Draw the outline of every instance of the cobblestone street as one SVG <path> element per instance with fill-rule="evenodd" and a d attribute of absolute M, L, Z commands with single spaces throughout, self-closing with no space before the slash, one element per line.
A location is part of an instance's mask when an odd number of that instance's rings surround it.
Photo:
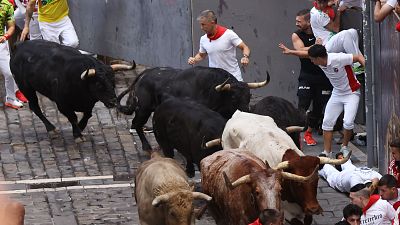
<path fill-rule="evenodd" d="M 137 209 L 133 193 L 134 187 L 133 178 L 135 170 L 141 162 L 149 158 L 141 149 L 139 138 L 129 133 L 130 122 L 133 116 L 127 116 L 117 113 L 115 109 L 107 109 L 102 103 L 98 102 L 93 111 L 93 115 L 84 131 L 86 141 L 80 144 L 75 144 L 72 134 L 72 128 L 67 119 L 57 111 L 55 104 L 45 97 L 40 97 L 41 107 L 47 117 L 60 131 L 60 136 L 50 140 L 43 124 L 38 117 L 29 110 L 28 104 L 18 111 L 7 108 L 0 108 L 0 179 L 9 191 L 3 191 L 24 204 L 26 208 L 25 225 L 80 225 L 91 224 L 96 225 L 105 224 L 110 225 L 115 224 L 126 225 L 139 224 Z M 315 224 L 333 224 L 341 220 L 343 207 L 349 203 L 349 199 L 344 195 L 330 188 L 324 180 L 320 179 L 318 191 L 318 198 L 324 211 L 323 215 L 314 216 Z M 127 88 L 135 74 L 132 70 L 116 73 L 116 92 L 120 93 Z M 352 145 L 353 159 L 357 165 L 365 165 L 366 159 L 365 155 Z M 318 155 L 322 147 L 322 138 L 318 137 L 319 145 L 312 147 L 305 147 L 305 154 Z M 207 213 L 197 224 L 204 225 L 215 224 L 212 219 Z M 154 147 L 156 143 L 152 134 L 147 134 L 149 140 Z M 199 175 L 197 171 L 195 181 L 199 182 Z"/>

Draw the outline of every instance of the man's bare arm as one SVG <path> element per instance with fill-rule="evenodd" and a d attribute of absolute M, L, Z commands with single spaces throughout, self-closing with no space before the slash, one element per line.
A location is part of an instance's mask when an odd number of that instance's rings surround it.
<path fill-rule="evenodd" d="M 36 0 L 30 0 L 27 5 L 25 16 L 25 22 L 23 30 L 21 34 L 20 40 L 22 41 L 25 40 L 29 32 L 29 26 L 31 18 L 35 8 Z"/>

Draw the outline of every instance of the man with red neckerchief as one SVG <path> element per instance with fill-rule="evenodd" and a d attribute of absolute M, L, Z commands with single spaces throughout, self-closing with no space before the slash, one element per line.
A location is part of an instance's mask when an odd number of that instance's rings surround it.
<path fill-rule="evenodd" d="M 310 21 L 313 32 L 316 38 L 320 38 L 322 41 L 322 45 L 324 45 L 329 53 L 336 53 L 343 52 L 351 54 L 358 55 L 362 53 L 359 49 L 358 38 L 358 32 L 354 29 L 343 30 L 339 32 L 340 28 L 340 10 L 335 14 L 331 6 L 332 2 L 331 0 L 316 0 L 313 7 L 310 12 Z"/>
<path fill-rule="evenodd" d="M 249 48 L 239 37 L 235 32 L 217 24 L 217 18 L 214 12 L 210 10 L 204 10 L 197 19 L 199 21 L 201 28 L 206 34 L 201 37 L 200 42 L 200 48 L 198 53 L 193 57 L 189 57 L 188 64 L 193 65 L 203 60 L 207 55 L 209 59 L 209 67 L 221 68 L 232 74 L 237 80 L 242 81 L 243 80 L 238 62 L 236 58 L 236 48 L 240 48 L 243 52 L 243 56 L 241 59 L 241 63 L 243 66 L 247 66 L 249 62 L 250 52 Z"/>
<path fill-rule="evenodd" d="M 395 217 L 395 211 L 393 207 L 390 203 L 385 200 L 381 199 L 379 195 L 375 194 L 370 195 L 370 189 L 364 184 L 357 184 L 350 189 L 350 198 L 352 203 L 359 206 L 363 209 L 363 213 L 361 217 L 361 224 L 366 225 L 392 225 L 393 221 Z"/>

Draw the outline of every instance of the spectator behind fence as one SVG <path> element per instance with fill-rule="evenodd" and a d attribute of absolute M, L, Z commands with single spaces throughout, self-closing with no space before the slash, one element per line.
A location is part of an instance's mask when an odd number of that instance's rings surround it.
<path fill-rule="evenodd" d="M 38 3 L 38 19 L 41 32 L 43 39 L 46 40 L 73 47 L 77 48 L 79 41 L 73 25 L 68 15 L 69 13 L 69 8 L 67 0 L 39 0 Z M 36 0 L 30 0 L 27 5 L 24 28 L 21 34 L 21 41 L 25 40 L 29 32 L 29 27 L 30 23 L 35 7 Z"/>
<path fill-rule="evenodd" d="M 264 209 L 260 214 L 258 219 L 254 222 L 248 225 L 282 225 L 282 218 L 283 220 L 282 214 L 278 211 L 274 209 Z"/>
<path fill-rule="evenodd" d="M 207 55 L 209 59 L 209 67 L 221 68 L 232 74 L 238 81 L 243 81 L 242 75 L 240 69 L 236 56 L 236 48 L 240 48 L 243 52 L 243 56 L 240 61 L 243 66 L 247 66 L 249 62 L 250 52 L 249 48 L 235 32 L 222 26 L 217 24 L 217 18 L 214 12 L 210 10 L 205 10 L 198 16 L 197 20 L 199 21 L 201 28 L 206 34 L 201 37 L 200 42 L 200 48 L 198 53 L 193 57 L 189 57 L 188 64 L 193 65 L 203 60 Z"/>
<path fill-rule="evenodd" d="M 392 157 L 392 159 L 389 164 L 388 170 L 388 174 L 390 174 L 394 176 L 396 178 L 397 182 L 397 188 L 400 188 L 400 138 L 395 138 L 389 145 Z"/>
<path fill-rule="evenodd" d="M 392 13 L 393 9 L 397 8 L 396 7 L 396 4 L 400 4 L 400 0 L 387 0 L 386 3 L 382 4 L 381 0 L 373 0 L 371 1 L 375 2 L 374 15 L 374 20 L 377 22 L 382 22 L 388 15 Z"/>
<path fill-rule="evenodd" d="M 395 217 L 395 211 L 393 207 L 386 200 L 380 199 L 380 196 L 376 194 L 370 194 L 371 190 L 364 184 L 357 184 L 350 189 L 350 198 L 352 203 L 362 208 L 363 212 L 361 219 L 361 223 L 364 225 L 391 225 Z"/>

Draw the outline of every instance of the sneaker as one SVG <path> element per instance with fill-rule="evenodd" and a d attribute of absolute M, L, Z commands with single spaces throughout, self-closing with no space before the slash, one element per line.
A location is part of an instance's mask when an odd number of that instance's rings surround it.
<path fill-rule="evenodd" d="M 16 90 L 15 96 L 16 94 L 16 98 L 20 101 L 24 103 L 27 103 L 28 101 L 21 91 L 19 89 L 17 92 Z"/>
<path fill-rule="evenodd" d="M 347 156 L 349 153 L 350 152 L 347 146 L 342 146 L 340 150 L 340 152 L 342 152 L 344 157 L 348 157 Z"/>
<path fill-rule="evenodd" d="M 304 135 L 304 142 L 309 146 L 314 146 L 318 143 L 313 139 L 312 134 L 311 132 L 306 131 Z"/>
<path fill-rule="evenodd" d="M 5 103 L 5 106 L 18 110 L 19 108 L 23 107 L 23 104 L 17 100 L 11 99 L 9 97 Z"/>

